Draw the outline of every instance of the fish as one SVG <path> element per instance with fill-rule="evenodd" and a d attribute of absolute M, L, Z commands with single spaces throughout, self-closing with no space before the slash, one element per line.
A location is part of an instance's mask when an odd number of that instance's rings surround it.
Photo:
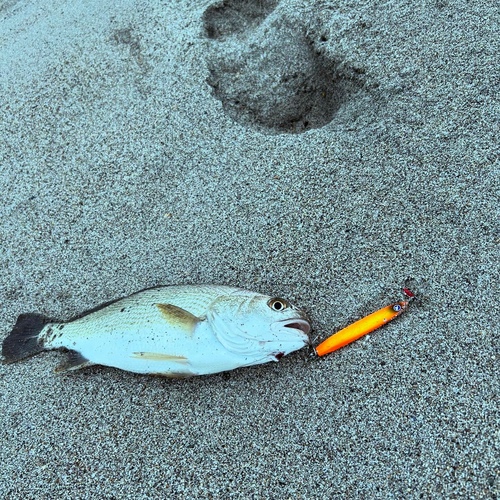
<path fill-rule="evenodd" d="M 55 321 L 38 314 L 22 314 L 2 344 L 3 364 L 12 363 L 47 350 L 68 350 L 67 360 L 56 368 L 56 373 L 74 371 L 93 365 L 102 365 L 141 374 L 159 375 L 171 378 L 182 378 L 216 373 L 278 360 L 282 357 L 309 344 L 310 322 L 305 312 L 279 297 L 273 297 L 235 287 L 216 285 L 175 285 L 149 288 L 90 310 L 67 322 Z"/>

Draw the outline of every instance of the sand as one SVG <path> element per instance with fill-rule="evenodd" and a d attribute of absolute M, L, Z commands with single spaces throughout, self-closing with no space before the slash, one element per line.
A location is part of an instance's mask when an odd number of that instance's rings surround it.
<path fill-rule="evenodd" d="M 52 351 L 0 369 L 0 497 L 11 499 L 165 499 L 252 498 L 315 499 L 500 499 L 500 349 L 498 285 L 500 248 L 500 121 L 500 11 L 497 1 L 389 1 L 271 0 L 211 2 L 0 0 L 0 263 L 0 338 L 6 338 L 19 314 L 33 311 L 64 320 L 103 302 L 158 284 L 224 283 L 287 298 L 308 310 L 318 342 L 356 319 L 401 298 L 404 285 L 419 296 L 409 311 L 382 329 L 322 359 L 303 349 L 275 363 L 176 382 L 97 366 L 64 376 L 52 372 L 64 355 Z"/>

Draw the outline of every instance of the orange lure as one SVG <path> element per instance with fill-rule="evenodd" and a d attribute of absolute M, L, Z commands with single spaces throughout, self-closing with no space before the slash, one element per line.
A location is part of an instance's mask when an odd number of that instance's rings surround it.
<path fill-rule="evenodd" d="M 389 321 L 400 315 L 408 307 L 409 301 L 401 301 L 383 308 L 359 320 L 338 332 L 327 339 L 315 348 L 317 354 L 320 356 L 330 353 L 356 340 L 362 336 L 380 327 Z"/>

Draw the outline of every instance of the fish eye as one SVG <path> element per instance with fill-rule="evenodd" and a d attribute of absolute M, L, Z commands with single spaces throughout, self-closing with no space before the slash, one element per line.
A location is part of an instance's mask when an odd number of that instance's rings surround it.
<path fill-rule="evenodd" d="M 270 300 L 269 300 L 268 304 L 270 308 L 276 311 L 280 311 L 287 308 L 288 304 L 286 300 L 279 298 L 274 298 Z"/>
<path fill-rule="evenodd" d="M 396 312 L 400 311 L 401 310 L 401 306 L 398 304 L 397 304 L 393 306 L 393 310 Z"/>

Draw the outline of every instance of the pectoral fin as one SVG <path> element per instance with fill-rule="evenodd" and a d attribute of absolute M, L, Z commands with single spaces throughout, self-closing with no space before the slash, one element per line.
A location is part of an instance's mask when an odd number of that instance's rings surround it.
<path fill-rule="evenodd" d="M 184 309 L 170 304 L 163 304 L 157 303 L 156 305 L 160 311 L 163 317 L 170 325 L 184 329 L 191 336 L 196 325 L 196 324 L 203 320 Z"/>
<path fill-rule="evenodd" d="M 171 355 L 163 353 L 147 352 L 133 352 L 130 357 L 136 359 L 140 359 L 154 361 L 171 361 L 176 362 L 182 364 L 188 364 L 188 359 L 183 356 L 179 356 Z"/>
<path fill-rule="evenodd" d="M 72 350 L 68 351 L 68 356 L 66 360 L 58 366 L 55 370 L 56 373 L 59 373 L 67 371 L 72 371 L 80 369 L 89 366 L 93 365 L 94 363 L 90 361 L 86 358 L 82 356 L 79 352 Z"/>

